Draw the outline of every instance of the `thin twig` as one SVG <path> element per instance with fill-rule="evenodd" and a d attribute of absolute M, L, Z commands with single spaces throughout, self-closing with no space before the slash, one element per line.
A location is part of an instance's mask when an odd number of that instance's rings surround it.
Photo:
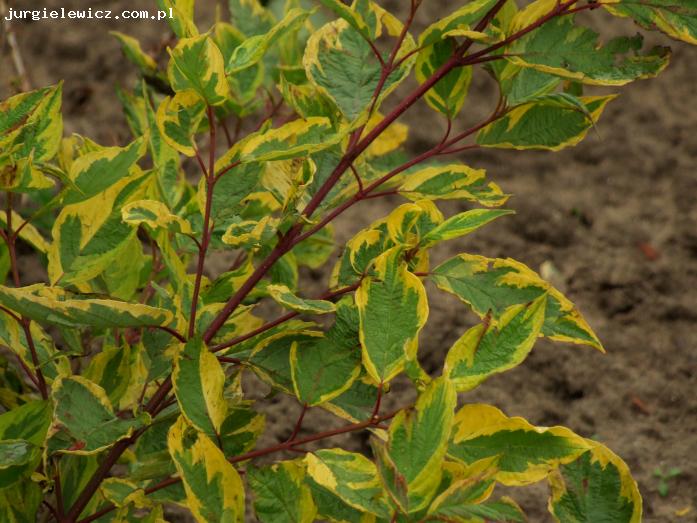
<path fill-rule="evenodd" d="M 206 184 L 206 199 L 204 213 L 202 236 L 199 246 L 199 253 L 191 304 L 188 332 L 188 338 L 190 339 L 194 337 L 196 326 L 196 318 L 198 302 L 205 264 L 207 252 L 211 237 L 211 221 L 213 194 L 215 182 L 215 175 L 214 175 L 216 152 L 216 123 L 212 107 L 208 106 L 207 111 L 209 126 L 210 141 L 209 148 L 209 161 L 207 170 L 201 165 Z M 199 158 L 200 164 L 204 163 Z"/>

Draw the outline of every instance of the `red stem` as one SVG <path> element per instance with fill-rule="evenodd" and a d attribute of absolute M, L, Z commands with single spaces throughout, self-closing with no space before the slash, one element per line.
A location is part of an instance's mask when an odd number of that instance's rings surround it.
<path fill-rule="evenodd" d="M 216 124 L 212 107 L 208 106 L 207 111 L 209 123 L 210 134 L 209 157 L 208 169 L 207 172 L 201 161 L 201 168 L 206 181 L 206 200 L 205 205 L 202 238 L 200 243 L 198 260 L 192 299 L 189 322 L 188 335 L 189 340 L 195 336 L 197 306 L 205 264 L 206 256 L 211 237 L 211 218 L 213 195 L 215 179 L 216 131 Z"/>
<path fill-rule="evenodd" d="M 31 331 L 30 324 L 31 320 L 25 316 L 21 316 L 19 323 L 23 330 L 30 353 L 34 369 L 33 373 L 23 362 L 21 366 L 31 381 L 35 383 L 43 399 L 48 399 L 48 390 L 46 382 L 40 367 L 40 363 Z M 11 271 L 15 288 L 21 287 L 21 280 L 19 275 L 16 248 L 16 236 L 13 231 L 12 227 L 13 193 L 8 191 L 6 194 L 6 230 L 3 237 L 6 242 L 10 259 Z"/>
<path fill-rule="evenodd" d="M 309 407 L 307 403 L 302 405 L 302 409 L 294 427 L 293 431 L 287 441 L 294 441 L 301 430 L 304 419 Z"/>

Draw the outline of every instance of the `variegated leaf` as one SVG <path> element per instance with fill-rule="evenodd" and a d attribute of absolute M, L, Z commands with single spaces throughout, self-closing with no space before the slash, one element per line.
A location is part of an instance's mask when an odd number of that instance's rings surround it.
<path fill-rule="evenodd" d="M 620 86 L 638 79 L 654 77 L 667 66 L 670 58 L 670 50 L 665 47 L 657 47 L 642 55 L 638 53 L 643 43 L 643 38 L 639 36 L 631 38 L 623 37 L 617 38 L 600 47 L 597 41 L 597 34 L 591 30 L 574 24 L 573 17 L 566 16 L 555 18 L 516 41 L 506 51 L 511 62 L 522 67 L 528 67 L 576 81 L 592 85 Z"/>
<path fill-rule="evenodd" d="M 600 4 L 613 15 L 631 18 L 642 27 L 652 30 L 656 29 L 678 40 L 697 45 L 697 0 L 644 0 L 640 2 L 629 0 L 609 0 Z"/>
<path fill-rule="evenodd" d="M 305 471 L 303 464 L 293 461 L 282 461 L 271 466 L 247 469 L 247 481 L 254 494 L 254 506 L 256 514 L 260 521 L 264 523 L 311 523 L 315 521 L 316 509 L 309 487 L 304 482 Z"/>
<path fill-rule="evenodd" d="M 441 377 L 431 382 L 425 391 L 421 393 L 413 411 L 400 411 L 390 424 L 386 453 L 395 468 L 391 478 L 383 472 L 383 480 L 389 490 L 393 493 L 392 497 L 404 512 L 413 513 L 427 507 L 440 483 L 443 463 L 452 426 L 457 399 L 455 389 L 448 379 Z M 401 483 L 404 487 L 405 495 L 401 501 L 397 492 Z"/>
<path fill-rule="evenodd" d="M 96 329 L 120 327 L 134 327 L 167 325 L 172 319 L 172 313 L 166 310 L 150 306 L 103 299 L 82 299 L 58 287 L 49 287 L 42 284 L 38 284 L 21 288 L 12 288 L 0 286 L 0 304 L 33 320 L 68 327 L 76 327 L 89 326 Z"/>
<path fill-rule="evenodd" d="M 493 374 L 503 372 L 520 364 L 528 355 L 541 332 L 545 318 L 546 294 L 529 303 L 521 305 L 514 305 L 505 310 L 501 316 L 494 324 L 487 316 L 483 323 L 468 330 L 449 350 L 443 371 L 455 384 L 459 392 L 473 389 Z"/>
<path fill-rule="evenodd" d="M 173 97 L 168 97 L 163 100 L 158 107 L 156 117 L 156 123 L 159 134 L 170 147 L 186 156 L 193 157 L 196 153 L 196 146 L 194 137 L 206 115 L 206 106 L 195 92 L 187 90 L 178 93 Z"/>
<path fill-rule="evenodd" d="M 518 416 L 509 418 L 497 408 L 481 404 L 469 404 L 462 407 L 455 416 L 452 438 L 448 451 L 448 455 L 464 464 L 469 465 L 486 458 L 498 457 L 498 470 L 494 476 L 497 481 L 506 485 L 524 485 L 536 482 L 546 477 L 559 466 L 573 461 L 589 448 L 588 443 L 565 427 L 537 428 Z"/>
<path fill-rule="evenodd" d="M 557 103 L 550 103 L 546 100 L 527 102 L 510 110 L 501 117 L 485 127 L 477 135 L 477 143 L 485 147 L 525 150 L 530 149 L 538 149 L 558 151 L 567 147 L 576 145 L 584 139 L 589 131 L 598 121 L 607 104 L 614 99 L 615 95 L 597 96 L 582 97 L 578 100 L 585 106 L 585 110 L 580 110 L 576 107 L 561 106 Z"/>
<path fill-rule="evenodd" d="M 457 296 L 483 318 L 489 312 L 494 319 L 499 319 L 506 309 L 512 305 L 529 303 L 544 294 L 548 295 L 542 334 L 554 340 L 588 345 L 602 351 L 604 350 L 596 335 L 571 301 L 524 264 L 510 259 L 493 259 L 474 255 L 462 254 L 443 263 L 432 271 L 432 277 L 438 287 Z"/>
<path fill-rule="evenodd" d="M 375 465 L 363 455 L 346 451 L 341 449 L 324 449 L 313 453 L 308 453 L 305 457 L 308 475 L 319 485 L 323 487 L 338 497 L 349 506 L 361 511 L 381 517 L 388 517 L 389 506 L 384 496 Z"/>
<path fill-rule="evenodd" d="M 428 199 L 462 199 L 475 202 L 488 207 L 494 207 L 499 206 L 506 202 L 508 198 L 494 182 L 485 182 L 486 171 L 482 169 L 474 169 L 468 166 L 460 164 L 433 166 L 423 168 L 403 176 L 399 192 L 411 200 Z"/>
<path fill-rule="evenodd" d="M 401 261 L 401 251 L 395 247 L 375 260 L 375 276 L 364 279 L 355 296 L 360 318 L 360 338 L 363 351 L 363 363 L 369 374 L 378 382 L 387 382 L 403 370 L 407 361 L 415 358 L 418 345 L 418 335 L 428 316 L 428 303 L 423 285 L 419 278 L 408 271 L 405 263 Z"/>
<path fill-rule="evenodd" d="M 315 314 L 325 314 L 333 312 L 337 309 L 333 303 L 325 300 L 309 299 L 302 298 L 293 293 L 288 287 L 281 285 L 268 285 L 266 290 L 272 298 L 280 305 L 286 308 L 300 312 Z"/>
<path fill-rule="evenodd" d="M 150 423 L 150 416 L 144 413 L 135 418 L 127 419 L 117 417 L 104 389 L 84 377 L 74 376 L 61 379 L 54 383 L 52 394 L 55 405 L 53 426 L 48 443 L 48 453 L 61 452 L 79 454 L 93 454 L 99 452 L 128 437 L 137 429 Z"/>
<path fill-rule="evenodd" d="M 208 349 L 199 338 L 195 338 L 181 346 L 177 355 L 172 380 L 175 393 L 183 415 L 196 429 L 212 437 L 219 437 L 227 412 L 227 405 L 223 394 L 225 381 L 225 376 L 222 368 L 216 357 Z"/>
<path fill-rule="evenodd" d="M 245 491 L 241 478 L 233 466 L 227 462 L 222 452 L 208 436 L 189 427 L 184 417 L 180 416 L 178 420 L 171 428 L 168 435 L 168 446 L 169 452 L 183 481 L 188 507 L 198 523 L 240 523 L 244 522 Z"/>
<path fill-rule="evenodd" d="M 549 476 L 548 480 L 551 488 L 551 495 L 548 506 L 556 521 L 560 523 L 588 523 L 596 521 L 602 521 L 610 523 L 639 523 L 642 519 L 642 501 L 636 482 L 632 477 L 626 464 L 614 453 L 599 443 L 589 442 L 591 448 L 574 461 L 563 465 Z"/>
<path fill-rule="evenodd" d="M 220 105 L 225 102 L 229 94 L 229 88 L 225 76 L 225 67 L 221 51 L 209 35 L 201 35 L 181 39 L 175 48 L 170 51 L 170 62 L 168 68 L 168 77 L 175 92 L 193 91 L 210 106 Z"/>
<path fill-rule="evenodd" d="M 172 213 L 165 204 L 159 201 L 151 200 L 139 200 L 130 203 L 122 207 L 121 212 L 123 221 L 136 226 L 145 224 L 154 229 L 162 228 L 176 233 L 187 234 L 191 233 L 191 225 L 184 219 Z"/>
<path fill-rule="evenodd" d="M 315 338 L 313 343 L 292 342 L 290 354 L 291 375 L 296 396 L 303 403 L 309 405 L 323 404 L 340 396 L 349 390 L 359 375 L 361 368 L 360 363 L 361 359 L 358 336 L 358 320 L 356 308 L 346 300 L 337 305 L 335 324 L 327 331 L 325 336 Z"/>

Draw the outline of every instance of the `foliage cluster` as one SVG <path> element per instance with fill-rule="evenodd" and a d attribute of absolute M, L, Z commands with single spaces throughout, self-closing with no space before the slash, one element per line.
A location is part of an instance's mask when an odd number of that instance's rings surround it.
<path fill-rule="evenodd" d="M 124 146 L 103 146 L 83 136 L 62 137 L 61 84 L 15 95 L 0 104 L 0 188 L 6 194 L 1 255 L 0 342 L 4 347 L 0 370 L 0 517 L 1 521 L 164 522 L 166 505 L 185 506 L 199 523 L 244 521 L 246 496 L 251 496 L 257 519 L 267 522 L 524 521 L 522 510 L 509 497 L 491 498 L 496 485 L 520 486 L 546 480 L 550 487 L 549 510 L 559 522 L 640 522 L 642 499 L 625 463 L 603 445 L 562 427 L 537 427 L 486 404 L 458 403 L 458 395 L 523 362 L 539 337 L 603 350 L 601 343 L 569 299 L 521 262 L 463 253 L 432 267 L 428 250 L 443 242 L 460 238 L 512 212 L 503 208 L 508 196 L 480 170 L 447 158 L 479 147 L 558 150 L 583 140 L 615 95 L 582 93 L 589 86 L 619 86 L 660 73 L 669 62 L 669 48 L 644 49 L 641 36 L 620 37 L 601 44 L 596 33 L 578 23 L 576 13 L 604 11 L 697 45 L 697 0 L 534 0 L 469 0 L 413 37 L 411 28 L 421 0 L 412 0 L 403 22 L 371 0 L 323 0 L 316 7 L 297 0 L 262 5 L 256 0 L 229 0 L 231 18 L 201 33 L 194 22 L 194 0 L 159 0 L 160 7 L 175 10 L 170 25 L 175 35 L 167 56 L 151 57 L 130 35 L 115 35 L 143 78 L 135 88 L 118 91 L 134 141 Z M 440 376 L 430 377 L 419 365 L 418 338 L 429 316 L 426 279 L 439 291 L 453 294 L 482 320 L 448 350 Z M 265 421 L 259 383 L 296 398 L 303 410 L 287 441 L 260 446 Z M 398 118 L 421 99 L 448 125 L 429 150 L 410 158 L 402 148 L 408 131 Z M 330 223 L 351 207 L 391 195 L 405 202 L 339 246 Z M 470 82 L 475 73 L 488 75 L 497 87 L 488 119 L 460 131 Z M 414 385 L 416 403 L 387 413 L 380 401 L 400 374 Z M 30 250 L 46 267 L 47 283 L 23 285 L 17 250 Z M 372 452 L 363 454 L 328 446 L 333 435 L 369 431 Z M 344 421 L 320 433 L 301 431 L 307 409 L 324 409 Z M 310 298 L 300 275 L 328 265 L 325 293 Z M 229 269 L 210 276 L 205 259 L 219 250 L 232 253 Z M 469 209 L 446 218 L 437 205 L 444 200 L 459 200 Z M 259 312 L 266 302 L 284 312 L 273 320 Z"/>

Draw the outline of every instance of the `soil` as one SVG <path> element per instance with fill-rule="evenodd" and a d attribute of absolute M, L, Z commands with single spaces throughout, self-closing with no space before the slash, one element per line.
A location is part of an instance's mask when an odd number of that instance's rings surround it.
<path fill-rule="evenodd" d="M 675 43 L 673 63 L 661 77 L 621 88 L 622 96 L 609 106 L 597 129 L 580 145 L 557 154 L 490 150 L 466 153 L 459 160 L 488 170 L 490 178 L 514 195 L 509 204 L 518 214 L 489 225 L 481 231 L 436 253 L 436 261 L 463 251 L 518 259 L 546 274 L 578 305 L 605 345 L 607 354 L 541 340 L 523 366 L 491 380 L 460 400 L 488 402 L 540 425 L 564 424 L 583 435 L 601 440 L 627 461 L 640 485 L 646 522 L 697 522 L 697 195 L 697 49 Z M 117 84 L 132 85 L 135 77 L 107 30 L 115 29 L 138 36 L 149 51 L 157 48 L 169 35 L 164 22 L 46 21 L 13 24 L 33 85 L 38 86 L 65 80 L 64 113 L 67 133 L 78 132 L 106 144 L 124 143 L 128 135 L 113 88 Z M 446 350 L 475 319 L 461 303 L 430 287 L 431 313 L 419 353 L 428 371 L 436 371 L 442 364 Z M 443 125 L 425 105 L 415 107 L 404 121 L 414 123 L 409 147 L 419 152 L 440 137 Z M 338 236 L 345 239 L 373 219 L 384 216 L 396 202 L 372 200 L 337 221 Z M 298 406 L 279 397 L 269 406 L 268 433 L 261 444 L 287 438 Z M 482 117 L 491 105 L 491 86 L 482 76 L 473 82 L 470 102 L 462 116 L 462 127 Z M 548 522 L 542 486 L 517 495 L 533 521 Z M 654 469 L 681 468 L 664 498 L 658 494 Z M 608 32 L 635 33 L 634 26 L 594 14 L 592 23 Z M 4 48 L 0 66 L 0 99 L 10 92 L 11 63 Z M 442 16 L 450 1 L 425 1 L 420 22 Z M 410 400 L 410 389 L 398 383 L 385 400 L 394 407 Z M 311 411 L 302 430 L 310 432 L 327 425 L 327 417 Z M 134 8 L 132 1 L 116 0 L 91 3 L 94 8 Z M 43 0 L 42 7 L 85 7 L 78 0 Z M 201 7 L 203 18 L 212 19 L 212 4 Z M 366 441 L 356 439 L 346 443 L 361 449 Z M 465 207 L 450 204 L 444 210 L 452 213 Z M 652 36 L 648 41 L 666 41 Z"/>

